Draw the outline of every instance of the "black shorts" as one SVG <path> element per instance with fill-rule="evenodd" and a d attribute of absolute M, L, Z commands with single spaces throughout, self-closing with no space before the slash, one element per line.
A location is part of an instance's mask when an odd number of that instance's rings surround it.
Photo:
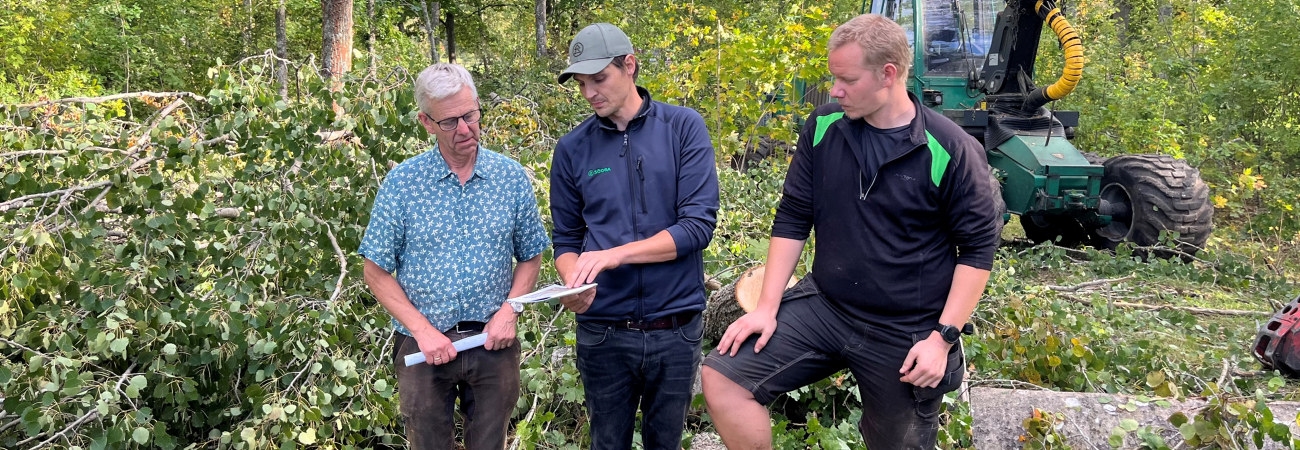
<path fill-rule="evenodd" d="M 785 292 L 777 318 L 778 326 L 761 353 L 752 352 L 758 335 L 748 338 L 734 357 L 721 354 L 715 349 L 706 357 L 704 364 L 750 391 L 759 403 L 768 404 L 782 394 L 820 380 L 846 368 L 854 374 L 862 400 L 862 421 L 859 428 L 870 449 L 907 448 L 933 448 L 938 426 L 937 416 L 944 394 L 960 386 L 964 372 L 964 360 L 960 345 L 954 345 L 948 356 L 946 375 L 936 388 L 919 387 L 900 381 L 902 364 L 914 344 L 929 337 L 932 330 L 904 332 L 871 325 L 851 319 L 830 304 L 809 276 Z"/>

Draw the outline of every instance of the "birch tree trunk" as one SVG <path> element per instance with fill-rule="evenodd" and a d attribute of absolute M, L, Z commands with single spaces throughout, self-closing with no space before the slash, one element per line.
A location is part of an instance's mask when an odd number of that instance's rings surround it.
<path fill-rule="evenodd" d="M 254 26 L 253 7 L 252 0 L 243 0 L 244 12 L 247 17 L 247 21 L 241 30 L 241 44 L 244 56 L 253 53 L 253 42 L 252 34 Z"/>
<path fill-rule="evenodd" d="M 367 51 L 369 56 L 368 71 L 368 78 L 375 79 L 377 75 L 377 56 L 375 48 L 376 39 L 375 26 L 374 22 L 375 18 L 375 0 L 367 0 L 367 26 L 368 30 L 367 45 Z"/>
<path fill-rule="evenodd" d="M 423 11 L 425 28 L 430 48 L 430 60 L 433 65 L 439 62 L 438 49 L 435 30 L 437 26 L 436 19 L 439 15 L 440 3 L 436 1 L 430 2 L 426 0 L 420 0 Z M 432 3 L 432 7 L 430 7 L 430 3 Z"/>
<path fill-rule="evenodd" d="M 287 0 L 279 0 L 276 15 L 276 41 L 275 54 L 279 58 L 276 62 L 276 78 L 279 85 L 279 93 L 282 100 L 287 100 L 287 21 L 286 4 Z"/>
<path fill-rule="evenodd" d="M 538 58 L 545 58 L 547 55 L 546 29 L 547 15 L 547 5 L 546 0 L 535 0 L 535 21 L 536 49 Z"/>

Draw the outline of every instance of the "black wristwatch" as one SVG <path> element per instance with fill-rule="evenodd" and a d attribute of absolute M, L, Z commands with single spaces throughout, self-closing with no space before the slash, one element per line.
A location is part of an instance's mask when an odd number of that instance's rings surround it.
<path fill-rule="evenodd" d="M 935 326 L 934 330 L 939 332 L 943 340 L 949 344 L 956 344 L 959 340 L 961 335 L 965 334 L 969 335 L 973 334 L 974 330 L 973 324 L 967 323 L 960 329 L 953 326 L 940 323 Z"/>

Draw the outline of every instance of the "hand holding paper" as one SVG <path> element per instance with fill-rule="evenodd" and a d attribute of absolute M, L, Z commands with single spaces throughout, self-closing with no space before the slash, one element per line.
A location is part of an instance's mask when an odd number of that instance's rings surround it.
<path fill-rule="evenodd" d="M 574 288 L 570 288 L 560 285 L 552 285 L 518 297 L 507 299 L 510 303 L 520 305 L 547 301 L 556 298 L 584 292 L 597 286 L 593 283 Z M 486 343 L 488 336 L 486 332 L 453 342 L 453 346 L 457 352 L 461 352 L 482 346 Z M 407 367 L 426 362 L 424 354 L 418 352 L 404 356 L 404 361 Z"/>
<path fill-rule="evenodd" d="M 453 346 L 458 353 L 463 351 L 482 346 L 484 345 L 488 337 L 487 333 L 482 333 L 471 336 L 453 342 Z M 406 367 L 427 362 L 424 353 L 417 352 L 403 356 Z"/>
<path fill-rule="evenodd" d="M 565 286 L 557 284 L 546 287 L 524 295 L 506 300 L 512 303 L 523 304 L 541 302 L 583 292 L 598 286 L 594 283 L 592 283 L 573 288 L 569 288 Z"/>

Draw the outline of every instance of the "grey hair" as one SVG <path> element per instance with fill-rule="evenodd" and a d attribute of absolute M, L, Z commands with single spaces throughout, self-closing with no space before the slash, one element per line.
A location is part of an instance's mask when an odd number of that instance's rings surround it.
<path fill-rule="evenodd" d="M 465 68 L 457 64 L 445 63 L 438 63 L 425 68 L 417 78 L 414 88 L 416 102 L 421 111 L 431 117 L 433 112 L 428 106 L 431 101 L 444 99 L 460 92 L 462 88 L 469 88 L 475 99 L 479 98 L 471 75 Z"/>

